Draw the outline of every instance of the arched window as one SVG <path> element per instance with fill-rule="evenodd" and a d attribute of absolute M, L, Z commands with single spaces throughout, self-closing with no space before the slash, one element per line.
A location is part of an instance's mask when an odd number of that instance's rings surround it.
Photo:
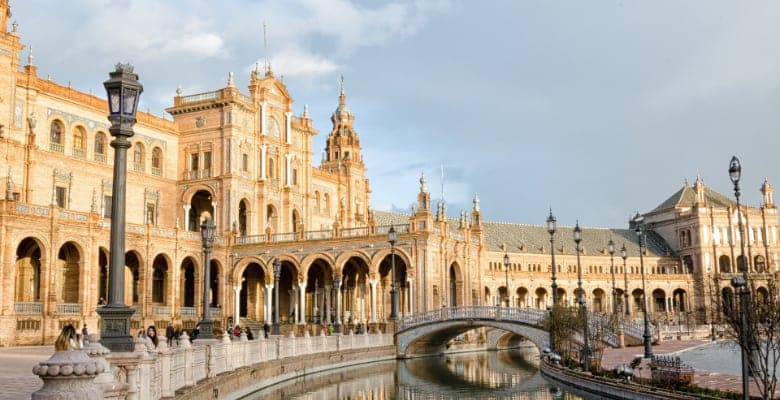
<path fill-rule="evenodd" d="M 52 151 L 63 152 L 63 137 L 64 127 L 62 123 L 58 120 L 54 120 L 51 124 L 50 131 L 50 148 Z"/>
<path fill-rule="evenodd" d="M 85 155 L 85 144 L 86 132 L 84 128 L 79 126 L 74 129 L 72 148 L 74 157 L 78 157 L 83 158 Z"/>
<path fill-rule="evenodd" d="M 270 179 L 274 179 L 276 174 L 275 173 L 275 165 L 274 158 L 269 156 L 268 161 L 268 176 Z"/>
<path fill-rule="evenodd" d="M 94 157 L 95 161 L 106 163 L 106 136 L 104 132 L 99 132 L 95 135 L 94 146 Z"/>
<path fill-rule="evenodd" d="M 768 272 L 766 270 L 766 265 L 764 257 L 760 255 L 759 255 L 754 258 L 754 264 L 755 272 L 760 273 Z"/>
<path fill-rule="evenodd" d="M 145 159 L 144 146 L 140 142 L 134 143 L 133 160 L 133 170 L 136 172 L 144 172 L 145 168 L 144 157 Z"/>
<path fill-rule="evenodd" d="M 731 273 L 731 269 L 730 260 L 729 256 L 725 255 L 723 255 L 719 257 L 719 267 L 720 273 Z"/>
<path fill-rule="evenodd" d="M 314 203 L 314 213 L 319 213 L 320 211 L 320 204 L 321 198 L 320 193 L 319 191 L 315 191 L 314 198 L 315 196 Z"/>
<path fill-rule="evenodd" d="M 330 197 L 328 193 L 325 193 L 324 196 L 324 206 L 323 204 L 324 212 L 323 210 L 324 213 L 329 215 L 330 213 Z"/>
<path fill-rule="evenodd" d="M 154 147 L 152 154 L 152 174 L 158 176 L 162 176 L 162 161 L 163 157 L 162 154 L 162 150 L 158 147 Z"/>

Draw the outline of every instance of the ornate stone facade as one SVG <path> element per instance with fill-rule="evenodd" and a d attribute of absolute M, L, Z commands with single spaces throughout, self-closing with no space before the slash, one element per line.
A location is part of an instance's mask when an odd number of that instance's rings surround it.
<path fill-rule="evenodd" d="M 220 327 L 236 320 L 271 321 L 274 259 L 281 260 L 279 317 L 288 326 L 335 321 L 381 325 L 389 315 L 394 263 L 401 314 L 469 304 L 496 304 L 508 297 L 514 306 L 545 308 L 550 304 L 550 239 L 544 227 L 484 222 L 478 198 L 469 214 L 448 220 L 444 203 L 433 210 L 424 176 L 412 215 L 371 211 L 369 186 L 359 138 L 342 82 L 323 158 L 317 165 L 312 141 L 315 131 L 307 106 L 301 115 L 294 115 L 289 90 L 270 70 L 252 72 L 247 93 L 235 88 L 231 74 L 224 88 L 187 96 L 179 89 L 168 111 L 173 121 L 139 112 L 128 163 L 127 222 L 125 281 L 126 303 L 136 309 L 131 328 L 137 330 L 147 325 L 193 327 L 200 316 L 204 264 L 198 227 L 204 217 L 214 218 L 219 233 L 209 265 L 212 314 Z M 9 1 L 0 0 L 0 168 L 6 190 L 0 205 L 0 345 L 51 343 L 65 323 L 87 324 L 91 331 L 98 331 L 97 307 L 107 290 L 112 162 L 106 101 L 39 77 L 30 52 L 25 55 L 19 33 L 7 30 Z M 650 308 L 656 318 L 684 318 L 708 323 L 709 284 L 724 285 L 736 261 L 735 208 L 729 200 L 708 190 L 698 181 L 646 215 L 649 241 L 645 262 Z M 589 309 L 611 311 L 613 284 L 607 240 L 627 246 L 626 277 L 633 310 L 642 302 L 638 250 L 633 229 L 586 228 L 583 232 L 582 268 Z M 762 207 L 745 209 L 751 267 L 763 278 L 777 272 L 777 216 L 768 182 Z M 571 228 L 559 228 L 555 242 L 558 283 L 562 300 L 572 304 L 577 277 Z M 624 311 L 624 262 L 617 253 L 614 258 L 618 306 Z M 391 225 L 399 232 L 398 244 L 391 248 L 386 238 Z M 504 270 L 504 253 L 510 258 L 509 272 Z"/>

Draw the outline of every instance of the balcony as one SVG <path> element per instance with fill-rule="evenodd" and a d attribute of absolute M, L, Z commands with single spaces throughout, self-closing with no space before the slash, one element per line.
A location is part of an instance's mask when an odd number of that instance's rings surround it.
<path fill-rule="evenodd" d="M 64 153 L 64 147 L 62 144 L 53 142 L 51 143 L 50 144 L 50 150 L 55 152 Z"/>
<path fill-rule="evenodd" d="M 133 171 L 135 172 L 144 173 L 145 171 L 144 164 L 142 163 L 138 163 L 134 162 L 133 165 Z"/>
<path fill-rule="evenodd" d="M 200 170 L 184 171 L 184 180 L 190 180 L 203 179 L 212 177 L 212 173 L 211 169 L 204 169 Z"/>
<path fill-rule="evenodd" d="M 158 168 L 152 167 L 151 171 L 153 176 L 162 176 L 162 172 L 161 168 Z"/>
<path fill-rule="evenodd" d="M 15 312 L 18 314 L 42 314 L 42 302 L 15 302 L 14 304 Z"/>
<path fill-rule="evenodd" d="M 63 315 L 79 315 L 81 312 L 81 304 L 77 303 L 60 303 L 56 305 L 56 313 Z"/>
<path fill-rule="evenodd" d="M 85 158 L 86 152 L 82 149 L 76 148 L 74 148 L 73 147 L 72 152 L 73 157 L 78 158 Z"/>
<path fill-rule="evenodd" d="M 266 234 L 261 234 L 259 235 L 241 236 L 236 238 L 236 243 L 240 245 L 251 244 L 264 243 L 266 238 Z"/>
<path fill-rule="evenodd" d="M 210 307 L 209 310 L 209 317 L 212 318 L 221 318 L 222 314 L 222 309 L 220 308 L 214 307 Z"/>
<path fill-rule="evenodd" d="M 94 161 L 101 163 L 107 163 L 107 156 L 104 154 L 95 153 L 94 156 Z"/>
<path fill-rule="evenodd" d="M 162 316 L 167 316 L 171 314 L 171 308 L 168 306 L 154 306 L 152 309 L 153 315 Z"/>
<path fill-rule="evenodd" d="M 181 307 L 180 310 L 180 315 L 183 317 L 193 317 L 197 316 L 197 311 L 195 307 Z"/>

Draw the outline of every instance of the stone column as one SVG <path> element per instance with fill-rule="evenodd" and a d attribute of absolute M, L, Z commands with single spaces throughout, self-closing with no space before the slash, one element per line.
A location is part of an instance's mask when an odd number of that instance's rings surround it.
<path fill-rule="evenodd" d="M 305 283 L 301 282 L 299 284 L 299 312 L 297 313 L 298 317 L 298 324 L 305 324 L 305 312 L 306 308 L 305 295 Z"/>
<path fill-rule="evenodd" d="M 341 316 L 340 313 L 341 302 L 340 289 L 340 281 L 338 277 L 333 277 L 333 286 L 335 294 L 335 317 L 334 332 L 340 333 Z"/>
<path fill-rule="evenodd" d="M 266 170 L 267 164 L 267 146 L 265 145 L 261 145 L 260 148 L 260 180 L 266 180 L 266 176 L 267 174 Z"/>
<path fill-rule="evenodd" d="M 330 325 L 331 321 L 331 299 L 332 285 L 325 285 L 325 289 L 323 294 L 324 296 L 324 303 L 325 323 Z"/>
<path fill-rule="evenodd" d="M 271 318 L 272 314 L 272 299 L 273 285 L 265 285 L 264 290 L 265 288 L 264 299 L 264 323 L 272 323 L 273 319 Z"/>
<path fill-rule="evenodd" d="M 189 219 L 189 212 L 192 206 L 188 205 L 184 205 L 183 207 L 184 211 L 184 218 L 183 216 L 184 224 L 184 228 L 187 232 L 188 231 L 190 230 Z"/>
<path fill-rule="evenodd" d="M 414 297 L 413 293 L 414 283 L 412 278 L 408 278 L 407 282 L 408 282 L 407 286 L 408 288 L 407 293 L 408 291 L 408 316 L 412 316 L 414 307 L 413 306 L 413 301 Z"/>
<path fill-rule="evenodd" d="M 218 227 L 218 221 L 217 216 L 218 218 L 218 203 L 216 202 L 212 202 L 213 212 L 212 218 L 212 222 L 216 228 L 217 225 Z"/>
<path fill-rule="evenodd" d="M 377 305 L 376 296 L 376 287 L 377 283 L 376 279 L 369 280 L 370 290 L 370 298 L 371 302 L 370 307 L 370 323 L 377 323 L 376 316 L 376 309 Z"/>
<path fill-rule="evenodd" d="M 238 324 L 240 320 L 240 298 L 241 286 L 239 285 L 233 287 L 235 295 L 234 300 L 235 298 L 234 305 L 234 324 Z"/>

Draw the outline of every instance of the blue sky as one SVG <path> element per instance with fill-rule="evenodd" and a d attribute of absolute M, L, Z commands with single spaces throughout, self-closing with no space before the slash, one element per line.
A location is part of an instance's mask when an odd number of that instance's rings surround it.
<path fill-rule="evenodd" d="M 125 0 L 10 0 L 24 45 L 32 45 L 40 75 L 83 91 L 103 94 L 102 82 L 117 61 L 133 62 L 145 88 L 141 107 L 162 116 L 180 84 L 187 95 L 224 87 L 229 71 L 235 72 L 237 86 L 245 92 L 250 70 L 265 57 L 262 24 L 267 23 L 270 60 L 276 76 L 283 76 L 293 97 L 296 115 L 308 104 L 320 135 L 315 141 L 314 154 L 321 154 L 337 100 L 339 75 L 344 74 L 349 106 L 355 115 L 371 182 L 373 208 L 408 210 L 415 198 L 420 172 L 426 172 L 433 198 L 441 197 L 440 169 L 443 164 L 448 212 L 455 217 L 460 209 L 470 210 L 473 193 L 478 192 L 486 219 L 542 225 L 551 206 L 560 224 L 623 227 L 634 210 L 648 211 L 700 174 L 707 185 L 727 195 L 733 194 L 726 168 L 733 153 L 739 155 L 743 165 L 743 200 L 757 206 L 760 201 L 759 187 L 765 177 L 777 184 L 780 113 L 780 55 L 776 47 L 780 33 L 780 3 L 711 1 L 388 1 L 306 0 L 291 1 Z"/>

